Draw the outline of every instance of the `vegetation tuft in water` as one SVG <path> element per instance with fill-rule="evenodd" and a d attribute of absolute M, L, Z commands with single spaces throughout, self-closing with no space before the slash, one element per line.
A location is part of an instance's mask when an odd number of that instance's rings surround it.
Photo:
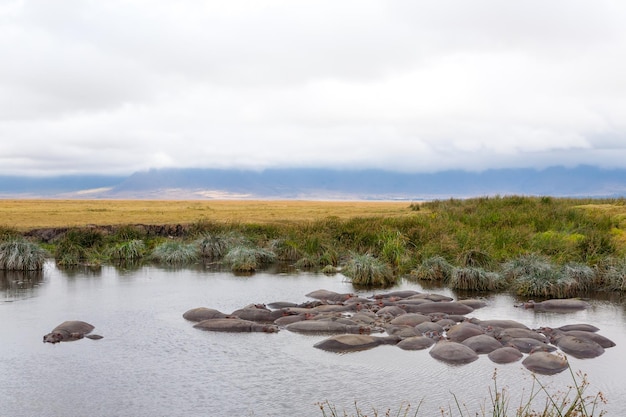
<path fill-rule="evenodd" d="M 25 271 L 33 271 L 42 270 L 47 255 L 45 250 L 38 245 L 21 238 L 17 238 L 0 242 L 0 269 L 6 270 Z"/>
<path fill-rule="evenodd" d="M 394 275 L 392 269 L 385 263 L 369 254 L 352 254 L 342 271 L 344 275 L 351 279 L 353 285 L 361 287 L 387 287 L 396 283 L 397 279 Z"/>

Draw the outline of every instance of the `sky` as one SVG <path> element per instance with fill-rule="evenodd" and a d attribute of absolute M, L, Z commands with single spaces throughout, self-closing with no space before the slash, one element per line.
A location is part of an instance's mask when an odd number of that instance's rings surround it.
<path fill-rule="evenodd" d="M 605 168 L 626 168 L 626 4 L 621 0 L 536 0 L 514 1 L 488 0 L 243 0 L 215 1 L 187 0 L 0 0 L 0 175 L 49 176 L 75 174 L 125 175 L 153 168 L 175 167 L 255 169 L 305 167 L 344 169 L 381 169 L 406 172 L 433 172 L 452 169 L 481 170 L 503 168 L 593 165 Z"/>

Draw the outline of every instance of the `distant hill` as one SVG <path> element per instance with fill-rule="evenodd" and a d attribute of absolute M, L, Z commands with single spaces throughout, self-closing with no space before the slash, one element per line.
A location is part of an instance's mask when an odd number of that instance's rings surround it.
<path fill-rule="evenodd" d="M 155 169 L 135 173 L 127 177 L 69 176 L 48 178 L 0 177 L 0 197 L 90 198 L 155 199 L 199 199 L 232 198 L 284 199 L 425 200 L 439 198 L 460 198 L 491 195 L 540 195 L 582 197 L 626 197 L 626 169 L 607 170 L 589 166 L 580 166 L 575 168 L 554 167 L 542 170 L 528 169 L 501 169 L 478 172 L 456 171 L 445 171 L 434 173 L 402 173 L 379 170 L 283 169 L 270 169 L 261 171 L 208 169 Z"/>

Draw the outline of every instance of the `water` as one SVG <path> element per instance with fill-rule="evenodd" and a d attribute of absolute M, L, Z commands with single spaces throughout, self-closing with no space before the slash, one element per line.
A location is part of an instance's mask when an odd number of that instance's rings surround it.
<path fill-rule="evenodd" d="M 197 269 L 165 269 L 149 267 L 126 271 L 109 266 L 64 273 L 48 262 L 42 275 L 34 276 L 0 272 L 0 416 L 301 416 L 322 416 L 318 403 L 327 400 L 339 410 L 354 414 L 354 404 L 370 415 L 374 406 L 380 414 L 408 403 L 415 407 L 423 399 L 419 416 L 441 415 L 441 407 L 457 415 L 454 395 L 474 415 L 488 400 L 495 368 L 499 388 L 506 387 L 513 397 L 511 404 L 517 406 L 520 395 L 528 395 L 532 382 L 531 374 L 519 364 L 495 365 L 485 355 L 469 365 L 452 366 L 433 360 L 427 351 L 406 352 L 393 346 L 381 346 L 372 350 L 339 355 L 317 350 L 312 346 L 324 336 L 305 336 L 284 331 L 274 334 L 233 334 L 206 332 L 195 329 L 181 315 L 190 308 L 204 306 L 230 312 L 247 304 L 280 301 L 304 302 L 308 292 L 322 288 L 340 292 L 355 292 L 343 276 L 302 273 L 259 273 L 246 277 Z M 586 373 L 591 384 L 588 393 L 603 392 L 609 403 L 602 407 L 612 415 L 626 415 L 626 361 L 622 360 L 626 340 L 625 311 L 622 302 L 593 300 L 591 310 L 567 314 L 541 314 L 512 307 L 516 300 L 506 295 L 489 296 L 488 306 L 471 314 L 479 318 L 511 318 L 535 327 L 581 322 L 594 324 L 619 345 L 598 358 L 585 360 L 569 359 L 573 369 Z M 53 345 L 42 342 L 42 336 L 64 320 L 83 320 L 93 324 L 104 338 L 95 342 L 89 339 Z M 567 389 L 573 380 L 567 371 L 555 376 L 538 377 L 554 391 Z M 404 282 L 398 288 L 426 291 L 415 283 Z M 430 291 L 457 297 L 445 288 Z"/>

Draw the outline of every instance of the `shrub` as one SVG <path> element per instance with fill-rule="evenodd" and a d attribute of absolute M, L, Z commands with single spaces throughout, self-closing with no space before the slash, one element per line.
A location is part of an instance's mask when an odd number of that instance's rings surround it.
<path fill-rule="evenodd" d="M 385 263 L 369 254 L 352 254 L 349 260 L 343 270 L 344 275 L 351 279 L 353 285 L 364 287 L 387 287 L 396 283 L 397 279 L 393 274 L 391 268 Z"/>
<path fill-rule="evenodd" d="M 157 262 L 167 264 L 187 264 L 197 262 L 199 259 L 198 251 L 196 246 L 192 244 L 187 244 L 176 241 L 168 241 L 157 246 L 151 254 L 151 259 Z"/>
<path fill-rule="evenodd" d="M 9 270 L 33 271 L 42 270 L 46 257 L 46 251 L 37 245 L 26 240 L 22 239 L 14 239 L 0 243 L 0 269 Z"/>

